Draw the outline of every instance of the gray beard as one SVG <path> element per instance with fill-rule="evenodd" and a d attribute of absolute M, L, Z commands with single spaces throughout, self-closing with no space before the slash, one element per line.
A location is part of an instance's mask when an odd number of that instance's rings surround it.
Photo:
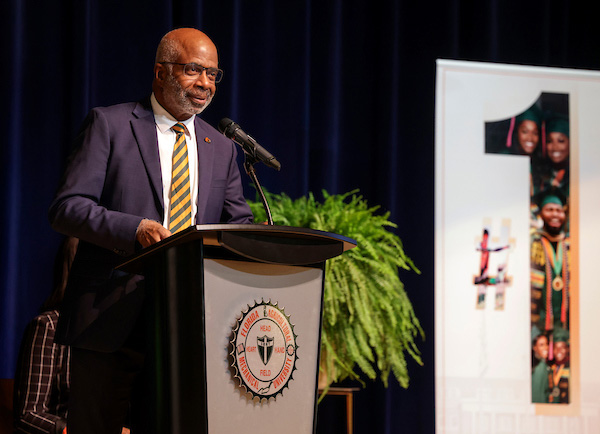
<path fill-rule="evenodd" d="M 183 89 L 180 83 L 170 74 L 167 77 L 167 85 L 172 86 L 172 90 L 174 91 L 175 98 L 178 102 L 180 107 L 187 113 L 195 114 L 196 115 L 202 113 L 208 106 L 211 103 L 213 96 L 212 92 L 208 91 L 208 95 L 206 103 L 201 107 L 194 105 L 186 96 L 187 92 Z"/>

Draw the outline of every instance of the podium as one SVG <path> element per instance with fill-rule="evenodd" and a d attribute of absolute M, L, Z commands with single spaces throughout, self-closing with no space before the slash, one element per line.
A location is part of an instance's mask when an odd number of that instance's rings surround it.
<path fill-rule="evenodd" d="M 309 229 L 280 226 L 219 224 L 193 226 L 141 251 L 119 266 L 120 270 L 145 275 L 147 328 L 149 347 L 147 357 L 152 406 L 149 416 L 153 418 L 157 434 L 228 434 L 237 432 L 265 434 L 287 431 L 296 434 L 315 432 L 316 422 L 317 385 L 323 300 L 325 261 L 356 246 L 356 241 L 339 235 Z"/>

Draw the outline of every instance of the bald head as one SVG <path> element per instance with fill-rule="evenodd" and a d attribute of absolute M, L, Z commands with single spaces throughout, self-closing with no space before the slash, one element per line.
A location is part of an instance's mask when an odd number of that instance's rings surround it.
<path fill-rule="evenodd" d="M 215 80 L 206 73 L 206 68 L 218 68 L 218 56 L 216 46 L 206 34 L 196 29 L 190 28 L 180 28 L 167 33 L 161 40 L 157 50 L 154 70 L 153 91 L 159 103 L 172 115 L 178 120 L 185 120 L 196 114 L 198 114 L 208 106 L 216 90 Z M 190 74 L 191 68 L 188 64 L 192 64 L 194 74 Z"/>
<path fill-rule="evenodd" d="M 217 56 L 217 51 L 216 47 L 210 38 L 205 33 L 193 28 L 180 28 L 171 31 L 164 35 L 159 44 L 157 50 L 155 62 L 175 62 L 182 50 L 190 49 L 201 44 L 202 48 L 214 52 L 214 55 Z"/>

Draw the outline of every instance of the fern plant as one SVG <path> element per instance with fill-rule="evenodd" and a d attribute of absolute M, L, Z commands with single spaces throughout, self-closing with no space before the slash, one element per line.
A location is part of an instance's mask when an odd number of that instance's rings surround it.
<path fill-rule="evenodd" d="M 421 365 L 422 361 L 415 339 L 419 336 L 424 339 L 424 332 L 415 314 L 398 274 L 400 268 L 420 273 L 409 257 L 405 254 L 400 238 L 389 230 L 398 226 L 388 220 L 389 213 L 377 214 L 378 207 L 369 207 L 366 200 L 355 190 L 341 195 L 331 195 L 323 190 L 323 202 L 318 202 L 312 193 L 294 200 L 285 194 L 265 193 L 269 202 L 274 223 L 280 225 L 310 228 L 339 234 L 357 240 L 358 246 L 333 259 L 328 260 L 326 265 L 320 373 L 326 377 L 326 385 L 349 378 L 362 380 L 357 368 L 372 381 L 379 376 L 387 388 L 390 371 L 402 387 L 408 387 L 409 379 L 405 354 L 409 355 Z M 257 221 L 264 221 L 266 217 L 261 201 L 248 202 Z"/>

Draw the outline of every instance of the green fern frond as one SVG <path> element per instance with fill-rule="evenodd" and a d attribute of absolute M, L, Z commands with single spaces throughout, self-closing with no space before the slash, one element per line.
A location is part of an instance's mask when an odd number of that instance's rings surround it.
<path fill-rule="evenodd" d="M 297 199 L 292 199 L 284 193 L 278 194 L 265 193 L 269 202 L 274 223 L 280 225 L 310 228 L 334 233 L 355 239 L 358 243 L 357 247 L 329 260 L 326 265 L 323 321 L 320 369 L 328 378 L 328 383 L 340 381 L 346 378 L 360 379 L 357 370 L 371 379 L 379 377 L 387 387 L 390 372 L 402 387 L 408 387 L 409 381 L 406 354 L 421 365 L 422 361 L 416 339 L 424 339 L 424 332 L 418 320 L 399 276 L 400 269 L 421 273 L 411 259 L 405 254 L 402 241 L 392 230 L 397 229 L 397 225 L 389 220 L 389 212 L 379 213 L 379 206 L 370 206 L 356 189 L 345 194 L 335 195 L 322 191 L 323 200 L 319 202 L 312 193 Z M 265 221 L 267 216 L 259 199 L 249 203 L 256 221 Z"/>

